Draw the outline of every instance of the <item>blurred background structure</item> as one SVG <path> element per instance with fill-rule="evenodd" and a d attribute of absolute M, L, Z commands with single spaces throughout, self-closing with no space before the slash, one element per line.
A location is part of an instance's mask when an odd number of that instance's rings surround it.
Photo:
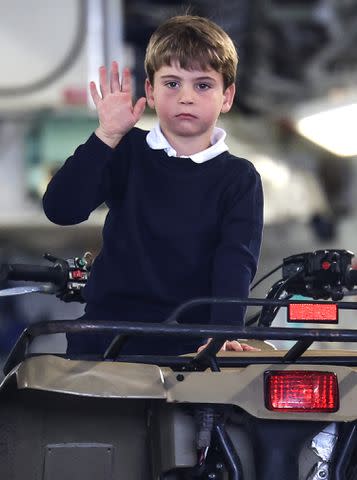
<path fill-rule="evenodd" d="M 99 251 L 102 227 L 106 212 L 104 207 L 93 213 L 88 221 L 75 227 L 56 227 L 45 218 L 41 206 L 41 198 L 50 177 L 79 144 L 87 138 L 97 125 L 96 115 L 89 101 L 87 87 L 89 80 L 97 80 L 97 68 L 115 59 L 133 69 L 136 95 L 143 96 L 145 49 L 149 36 L 162 21 L 171 16 L 188 12 L 209 17 L 223 27 L 235 41 L 240 57 L 236 102 L 231 112 L 222 118 L 221 125 L 227 130 L 231 152 L 252 161 L 262 176 L 265 194 L 265 234 L 258 277 L 280 263 L 283 257 L 294 253 L 332 247 L 357 251 L 356 178 L 357 150 L 357 0 L 196 0 L 188 2 L 169 0 L 64 0 L 58 3 L 45 0 L 2 0 L 0 22 L 1 75 L 0 80 L 0 262 L 39 262 L 44 251 L 65 257 L 80 255 L 86 250 Z M 82 306 L 62 303 L 51 297 L 26 296 L 0 299 L 0 356 L 9 350 L 19 331 L 29 322 L 42 319 L 76 318 L 82 313 Z M 148 111 L 140 123 L 142 127 L 150 127 L 155 119 Z M 255 296 L 263 294 L 269 283 L 260 286 Z M 82 189 L 78 178 L 78 196 Z"/>

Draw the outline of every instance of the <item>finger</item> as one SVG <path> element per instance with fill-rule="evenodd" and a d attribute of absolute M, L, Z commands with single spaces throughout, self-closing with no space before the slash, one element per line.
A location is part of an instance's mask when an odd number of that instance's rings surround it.
<path fill-rule="evenodd" d="M 111 91 L 112 93 L 121 91 L 120 90 L 119 75 L 119 69 L 118 64 L 115 60 L 114 62 L 113 60 L 111 68 L 110 85 Z"/>
<path fill-rule="evenodd" d="M 204 349 L 207 347 L 208 343 L 205 344 L 201 346 L 197 349 L 197 353 L 199 353 Z"/>
<path fill-rule="evenodd" d="M 90 93 L 92 98 L 95 105 L 96 107 L 101 98 L 98 92 L 96 85 L 94 81 L 91 81 L 89 85 Z"/>
<path fill-rule="evenodd" d="M 146 99 L 147 98 L 143 97 L 139 99 L 134 106 L 133 110 L 133 114 L 136 121 L 138 121 L 144 113 L 146 105 Z"/>
<path fill-rule="evenodd" d="M 209 343 L 211 342 L 212 338 L 208 338 L 208 341 L 203 345 L 198 348 L 197 353 L 198 353 L 208 346 Z"/>
<path fill-rule="evenodd" d="M 127 93 L 131 93 L 131 73 L 129 69 L 127 68 L 126 67 L 123 71 L 122 78 L 121 87 L 121 91 Z"/>
<path fill-rule="evenodd" d="M 242 346 L 239 342 L 234 340 L 235 341 L 226 341 L 225 344 L 225 350 L 228 351 L 243 351 L 243 347 Z"/>
<path fill-rule="evenodd" d="M 261 349 L 251 346 L 247 344 L 241 344 L 241 346 L 244 352 L 245 351 L 261 351 Z"/>
<path fill-rule="evenodd" d="M 109 93 L 109 89 L 107 81 L 107 71 L 105 66 L 101 66 L 99 70 L 99 77 L 100 89 L 102 97 L 104 97 Z"/>

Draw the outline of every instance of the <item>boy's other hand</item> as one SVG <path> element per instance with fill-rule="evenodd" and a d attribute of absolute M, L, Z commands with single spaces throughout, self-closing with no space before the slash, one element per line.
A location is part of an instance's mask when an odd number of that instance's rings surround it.
<path fill-rule="evenodd" d="M 251 351 L 260 351 L 260 349 L 249 345 L 244 343 L 241 343 L 236 340 L 226 340 L 223 345 L 220 351 Z M 210 338 L 207 343 L 203 345 L 198 348 L 197 353 L 198 353 L 204 349 L 208 344 L 211 340 Z"/>
<path fill-rule="evenodd" d="M 130 70 L 126 67 L 123 71 L 121 83 L 119 79 L 118 63 L 113 61 L 111 66 L 110 77 L 108 81 L 107 69 L 103 66 L 99 68 L 99 77 L 100 95 L 97 89 L 95 82 L 90 82 L 90 92 L 98 113 L 99 121 L 99 126 L 95 133 L 101 140 L 112 148 L 116 147 L 122 138 L 130 129 L 134 127 L 144 112 L 146 103 L 146 99 L 142 96 L 133 106 L 132 95 L 132 82 Z"/>

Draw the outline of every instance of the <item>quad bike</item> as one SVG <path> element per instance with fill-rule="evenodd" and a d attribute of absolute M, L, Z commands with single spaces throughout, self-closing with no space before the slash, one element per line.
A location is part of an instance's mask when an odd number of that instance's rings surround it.
<path fill-rule="evenodd" d="M 207 298 L 194 299 L 181 305 L 162 323 L 142 323 L 72 320 L 32 323 L 18 339 L 4 366 L 5 377 L 0 387 L 0 478 L 6 480 L 282 480 L 357 480 L 357 350 L 308 350 L 314 342 L 357 342 L 357 331 L 338 328 L 338 316 L 346 310 L 357 309 L 357 301 L 343 301 L 344 296 L 353 293 L 357 280 L 357 271 L 351 267 L 353 254 L 345 250 L 319 250 L 285 258 L 282 265 L 282 279 L 275 283 L 265 299 Z M 54 263 L 50 266 L 2 265 L 0 275 L 3 279 L 32 281 L 39 284 L 0 290 L 0 296 L 35 292 L 54 293 L 66 301 L 82 299 L 80 293 L 90 273 L 89 257 L 61 260 L 46 256 Z M 116 337 L 102 356 L 70 358 L 64 354 L 31 354 L 31 342 L 39 335 L 87 331 L 98 332 L 114 332 Z M 174 335 L 178 337 L 212 337 L 211 341 L 203 351 L 184 356 L 122 355 L 120 349 L 129 335 Z M 179 322 L 181 313 L 197 305 L 221 302 L 262 307 L 242 325 L 186 325 Z M 220 352 L 223 342 L 228 338 L 238 338 L 260 347 L 260 351 Z M 292 327 L 275 327 L 271 325 L 279 310 L 286 310 Z M 265 340 L 294 340 L 293 346 L 286 350 L 274 350 Z M 296 322 L 308 323 L 308 328 L 296 328 Z M 315 323 L 329 324 L 317 329 Z"/>

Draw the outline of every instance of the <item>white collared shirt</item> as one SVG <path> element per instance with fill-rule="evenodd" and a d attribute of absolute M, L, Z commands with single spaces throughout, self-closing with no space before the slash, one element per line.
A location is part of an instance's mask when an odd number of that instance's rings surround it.
<path fill-rule="evenodd" d="M 222 128 L 215 127 L 211 139 L 211 146 L 205 150 L 189 156 L 179 156 L 183 158 L 189 158 L 196 163 L 202 163 L 211 159 L 228 150 L 228 147 L 224 141 L 226 137 L 226 133 Z M 164 136 L 161 130 L 159 123 L 157 123 L 154 128 L 150 130 L 146 137 L 146 141 L 150 148 L 156 150 L 164 149 L 168 156 L 173 156 L 178 157 L 177 153 Z"/>

